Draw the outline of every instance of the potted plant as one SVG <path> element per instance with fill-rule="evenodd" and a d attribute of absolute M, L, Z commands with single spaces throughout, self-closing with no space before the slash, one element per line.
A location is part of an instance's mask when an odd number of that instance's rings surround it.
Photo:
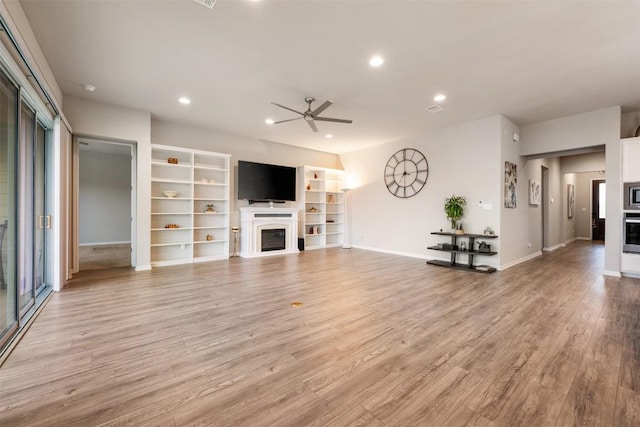
<path fill-rule="evenodd" d="M 464 208 L 466 204 L 466 199 L 462 196 L 455 196 L 455 194 L 445 200 L 444 209 L 447 216 L 447 219 L 451 221 L 451 226 L 452 230 L 456 230 L 456 224 L 459 219 L 463 216 L 464 212 Z"/>

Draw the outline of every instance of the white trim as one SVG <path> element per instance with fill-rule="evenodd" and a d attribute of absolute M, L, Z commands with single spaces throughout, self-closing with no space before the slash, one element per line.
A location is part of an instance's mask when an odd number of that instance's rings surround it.
<path fill-rule="evenodd" d="M 560 243 L 551 247 L 545 248 L 542 249 L 543 252 L 551 252 L 556 250 L 564 246 L 562 243 Z"/>
<path fill-rule="evenodd" d="M 565 245 L 567 245 L 577 240 L 577 237 L 574 237 L 570 239 L 565 241 L 564 244 Z"/>
<path fill-rule="evenodd" d="M 84 243 L 80 243 L 79 246 L 93 246 L 112 245 L 131 244 L 131 241 L 112 241 L 110 242 L 102 242 Z"/>
<path fill-rule="evenodd" d="M 136 272 L 143 271 L 151 270 L 152 269 L 151 265 L 146 265 L 142 266 L 136 266 L 134 269 Z"/>
<path fill-rule="evenodd" d="M 533 259 L 538 257 L 542 255 L 542 251 L 538 251 L 519 259 L 505 264 L 499 267 L 498 270 L 501 271 L 505 270 L 519 264 Z"/>
<path fill-rule="evenodd" d="M 603 270 L 602 274 L 606 276 L 616 277 L 620 278 L 621 277 L 621 273 L 618 271 Z"/>
<path fill-rule="evenodd" d="M 592 239 L 589 237 L 577 237 L 577 240 L 591 241 Z"/>
<path fill-rule="evenodd" d="M 52 131 L 53 133 L 51 142 L 53 145 L 51 152 L 53 157 L 53 178 L 50 188 L 52 192 L 52 206 L 53 226 L 52 234 L 53 242 L 50 248 L 54 248 L 52 256 L 51 276 L 52 280 L 51 286 L 54 291 L 60 291 L 63 287 L 66 280 L 66 275 L 62 270 L 62 254 L 66 252 L 66 246 L 61 231 L 63 226 L 62 203 L 62 195 L 61 197 L 63 171 L 62 170 L 62 145 L 61 136 L 62 134 L 60 117 L 56 117 Z"/>
<path fill-rule="evenodd" d="M 621 276 L 624 277 L 628 277 L 633 278 L 640 279 L 640 273 L 624 272 L 625 271 L 621 272 Z"/>

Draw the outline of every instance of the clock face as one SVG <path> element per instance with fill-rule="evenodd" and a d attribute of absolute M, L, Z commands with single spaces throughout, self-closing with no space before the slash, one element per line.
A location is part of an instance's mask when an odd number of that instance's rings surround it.
<path fill-rule="evenodd" d="M 417 194 L 425 186 L 428 176 L 428 163 L 426 158 L 420 151 L 409 148 L 405 148 L 393 154 L 385 166 L 384 177 L 385 183 L 390 193 L 399 198 L 408 198 Z"/>

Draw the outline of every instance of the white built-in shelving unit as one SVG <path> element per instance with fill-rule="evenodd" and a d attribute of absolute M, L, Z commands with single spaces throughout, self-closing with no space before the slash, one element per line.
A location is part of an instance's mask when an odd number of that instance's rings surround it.
<path fill-rule="evenodd" d="M 315 249 L 342 245 L 344 241 L 345 219 L 345 195 L 342 189 L 344 185 L 344 171 L 304 165 L 297 168 L 301 184 L 299 188 L 300 212 L 299 219 L 299 237 L 304 239 L 306 249 Z"/>
<path fill-rule="evenodd" d="M 151 178 L 151 266 L 170 265 L 224 259 L 229 257 L 229 214 L 230 204 L 229 195 L 230 155 L 218 153 L 152 144 Z M 178 193 L 175 197 L 168 197 L 163 193 L 168 190 L 172 190 Z M 178 164 L 169 163 L 168 158 L 178 159 Z M 173 224 L 178 228 L 170 228 Z"/>

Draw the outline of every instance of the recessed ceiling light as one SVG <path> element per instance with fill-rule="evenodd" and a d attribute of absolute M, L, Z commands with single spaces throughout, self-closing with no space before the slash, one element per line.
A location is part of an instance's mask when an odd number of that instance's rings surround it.
<path fill-rule="evenodd" d="M 328 139 L 329 139 L 333 138 L 333 134 L 327 134 L 324 136 Z"/>
<path fill-rule="evenodd" d="M 267 118 L 265 121 L 265 123 L 269 125 L 273 125 L 274 124 L 274 120 L 270 118 Z"/>
<path fill-rule="evenodd" d="M 444 101 L 446 98 L 447 97 L 443 94 L 438 94 L 432 99 L 437 102 Z"/>
<path fill-rule="evenodd" d="M 178 101 L 182 104 L 187 105 L 191 103 L 191 100 L 189 98 L 185 97 L 180 97 Z"/>
<path fill-rule="evenodd" d="M 369 64 L 374 67 L 376 67 L 380 66 L 384 63 L 384 59 L 380 56 L 374 56 L 369 60 Z"/>
<path fill-rule="evenodd" d="M 82 85 L 85 91 L 90 92 L 94 92 L 96 89 L 96 87 L 90 84 L 84 84 Z"/>

